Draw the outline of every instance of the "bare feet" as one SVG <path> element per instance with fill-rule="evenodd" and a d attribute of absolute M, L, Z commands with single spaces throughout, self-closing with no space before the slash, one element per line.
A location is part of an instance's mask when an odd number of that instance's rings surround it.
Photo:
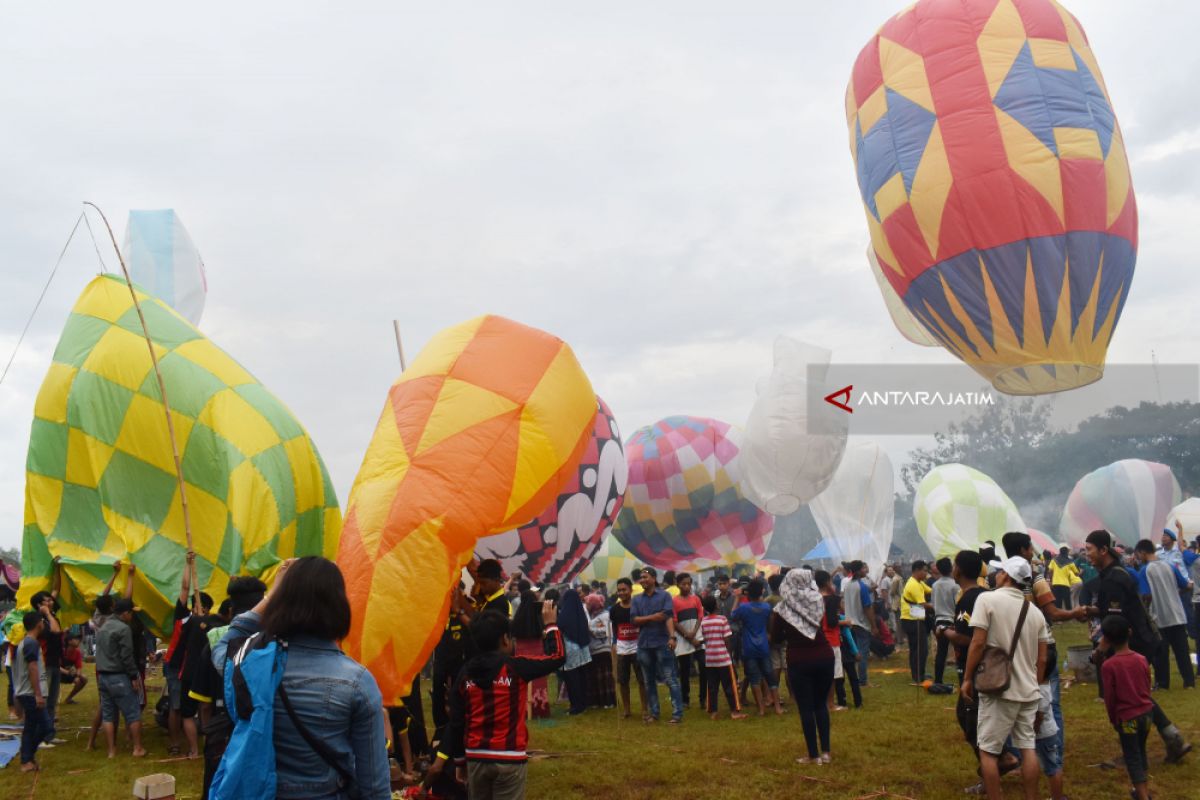
<path fill-rule="evenodd" d="M 36 771 L 40 768 L 36 762 L 28 762 L 21 765 L 20 770 L 23 774 L 24 773 Z"/>
<path fill-rule="evenodd" d="M 115 750 L 110 750 L 108 753 L 107 758 L 109 759 L 113 759 L 115 758 L 117 754 Z"/>
<path fill-rule="evenodd" d="M 715 712 L 709 715 L 711 719 L 715 721 L 715 720 L 719 719 L 719 714 Z"/>
<path fill-rule="evenodd" d="M 143 757 L 147 755 L 147 751 L 143 748 L 140 748 L 133 750 L 132 755 L 135 758 L 139 758 Z"/>
<path fill-rule="evenodd" d="M 196 751 L 190 751 L 187 756 L 187 759 L 192 760 L 199 758 L 199 753 Z"/>
<path fill-rule="evenodd" d="M 740 712 L 732 712 L 731 715 L 731 719 L 736 720 L 740 720 L 747 719 L 748 715 L 744 713 Z"/>

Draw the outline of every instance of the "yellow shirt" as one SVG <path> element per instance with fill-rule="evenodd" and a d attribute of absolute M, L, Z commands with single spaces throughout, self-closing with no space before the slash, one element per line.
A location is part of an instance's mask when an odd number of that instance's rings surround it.
<path fill-rule="evenodd" d="M 1060 566 L 1057 561 L 1052 561 L 1050 565 L 1053 586 L 1068 586 L 1077 581 L 1079 574 L 1078 568 L 1073 562 L 1069 562 L 1064 566 Z"/>
<path fill-rule="evenodd" d="M 910 608 L 912 604 L 921 605 L 928 601 L 931 595 L 931 588 L 926 584 L 910 576 L 905 585 L 901 598 L 901 620 L 914 620 L 910 613 Z"/>
<path fill-rule="evenodd" d="M 679 596 L 680 592 L 679 588 L 674 585 L 666 587 L 667 593 L 673 597 Z"/>
<path fill-rule="evenodd" d="M 644 590 L 640 583 L 634 583 L 631 592 L 631 596 L 635 596 L 644 592 Z"/>

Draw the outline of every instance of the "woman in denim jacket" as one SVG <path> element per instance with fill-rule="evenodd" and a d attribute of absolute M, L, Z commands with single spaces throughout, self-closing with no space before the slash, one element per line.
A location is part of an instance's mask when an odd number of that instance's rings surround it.
<path fill-rule="evenodd" d="M 215 668 L 223 674 L 229 642 L 264 631 L 288 643 L 288 656 L 282 684 L 298 718 L 315 738 L 326 743 L 336 755 L 340 766 L 355 778 L 358 799 L 365 800 L 388 800 L 391 796 L 385 718 L 380 690 L 370 672 L 339 650 L 338 642 L 348 634 L 352 618 L 342 575 L 335 563 L 320 557 L 304 557 L 283 562 L 270 594 L 250 611 L 236 617 L 212 653 Z M 340 782 L 338 772 L 315 752 L 292 722 L 281 701 L 276 703 L 274 717 L 274 739 L 276 752 L 277 798 L 284 800 L 342 800 L 350 796 Z"/>

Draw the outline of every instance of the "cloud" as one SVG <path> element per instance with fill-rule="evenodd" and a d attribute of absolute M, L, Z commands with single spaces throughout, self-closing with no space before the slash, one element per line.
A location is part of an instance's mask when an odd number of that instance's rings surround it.
<path fill-rule="evenodd" d="M 184 8 L 147 3 L 30 10 L 7 20 L 0 37 L 10 67 L 0 79 L 7 123 L 0 135 L 0 240 L 6 243 L 0 310 L 0 348 L 14 340 L 85 198 L 101 203 L 120 232 L 127 208 L 175 207 L 209 267 L 210 291 L 203 329 L 291 407 L 315 437 L 344 501 L 398 365 L 390 321 L 399 318 L 410 358 L 436 330 L 483 312 L 501 313 L 560 334 L 573 345 L 627 432 L 672 413 L 704 414 L 740 423 L 750 408 L 755 378 L 770 371 L 770 341 L 780 332 L 825 345 L 843 362 L 950 361 L 947 354 L 906 344 L 892 328 L 863 258 L 867 233 L 847 145 L 842 96 L 854 57 L 896 4 L 765 4 L 749 10 L 715 2 L 602 7 L 364 4 L 353 7 L 272 3 Z M 1196 196 L 1184 178 L 1195 170 L 1200 114 L 1186 101 L 1195 71 L 1188 23 L 1163 25 L 1162 15 L 1139 5 L 1072 4 L 1090 33 L 1125 128 L 1141 202 L 1142 250 L 1132 298 L 1113 344 L 1114 355 L 1145 361 L 1151 342 L 1162 361 L 1194 359 L 1196 337 L 1184 324 L 1200 300 L 1194 269 Z M 20 540 L 24 460 L 33 400 L 66 314 L 98 262 L 85 232 L 73 243 L 12 374 L 0 389 L 0 546 Z"/>

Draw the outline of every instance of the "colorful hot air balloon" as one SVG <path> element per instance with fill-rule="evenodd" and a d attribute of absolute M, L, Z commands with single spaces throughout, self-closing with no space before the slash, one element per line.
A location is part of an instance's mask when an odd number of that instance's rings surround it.
<path fill-rule="evenodd" d="M 1119 541 L 1131 547 L 1141 539 L 1149 539 L 1157 543 L 1171 511 L 1183 499 L 1180 487 L 1170 468 L 1166 464 L 1126 458 L 1089 473 L 1078 481 L 1069 496 L 1060 521 L 1059 536 L 1073 547 L 1082 547 L 1091 530 L 1106 529 Z"/>
<path fill-rule="evenodd" d="M 580 579 L 586 581 L 600 581 L 608 584 L 610 591 L 614 590 L 616 581 L 622 577 L 630 577 L 633 570 L 640 567 L 642 563 L 628 552 L 613 535 L 605 537 L 590 562 L 580 573 Z"/>
<path fill-rule="evenodd" d="M 952 557 L 960 550 L 978 550 L 986 540 L 996 542 L 998 552 L 1003 551 L 1000 543 L 1005 532 L 1026 532 L 1026 527 L 1014 503 L 992 479 L 980 471 L 961 464 L 948 464 L 933 468 L 918 485 L 914 506 L 914 515 L 920 535 L 936 558 Z"/>
<path fill-rule="evenodd" d="M 632 555 L 659 569 L 700 570 L 721 564 L 754 563 L 763 557 L 769 544 L 774 520 L 744 497 L 740 488 L 740 433 L 726 423 L 704 418 L 673 416 L 636 431 L 626 444 L 626 456 L 629 467 L 629 487 L 613 534 Z"/>
<path fill-rule="evenodd" d="M 893 536 L 895 491 L 893 466 L 886 453 L 876 442 L 850 442 L 830 485 L 808 505 L 824 539 L 831 542 L 843 561 L 861 560 L 868 564 L 872 576 L 879 577 L 886 561 Z"/>
<path fill-rule="evenodd" d="M 483 316 L 439 332 L 392 387 L 351 492 L 337 560 L 345 576 L 353 614 L 352 630 L 343 645 L 347 653 L 371 670 L 389 706 L 408 693 L 412 679 L 426 661 L 438 639 L 448 611 L 449 595 L 480 538 L 524 524 L 549 505 L 571 480 L 593 430 L 597 397 L 569 346 L 554 336 L 497 316 Z"/>
<path fill-rule="evenodd" d="M 895 327 L 907 339 L 914 344 L 930 347 L 938 347 L 938 341 L 923 327 L 921 323 L 906 306 L 885 274 L 875 254 L 874 246 L 868 246 L 867 258 L 877 285 L 882 295 L 887 309 Z"/>
<path fill-rule="evenodd" d="M 1137 213 L 1123 139 L 1095 59 L 1078 20 L 1052 0 L 920 0 L 886 22 L 857 57 L 845 99 L 851 144 L 874 250 L 891 285 L 909 310 L 941 344 L 1007 394 L 1039 394 L 1083 386 L 1102 377 L 1105 354 L 1131 285 L 1137 245 Z"/>
<path fill-rule="evenodd" d="M 114 560 L 126 560 L 137 567 L 133 597 L 152 632 L 169 635 L 185 562 L 186 540 L 178 481 L 160 392 L 128 283 L 105 275 L 88 284 L 69 317 L 36 401 L 28 455 L 20 602 L 50 585 L 53 557 L 60 558 L 64 623 L 78 623 L 90 618 L 94 599 L 112 576 Z M 166 385 L 183 472 L 200 588 L 222 600 L 230 575 L 272 575 L 280 560 L 300 555 L 334 555 L 341 521 L 335 494 L 313 441 L 285 406 L 229 356 L 162 302 L 139 291 L 138 297 Z"/>
<path fill-rule="evenodd" d="M 589 562 L 609 533 L 624 500 L 628 471 L 616 421 L 603 399 L 597 398 L 597 408 L 591 436 L 578 466 L 562 494 L 537 518 L 520 528 L 480 539 L 475 548 L 476 558 L 498 558 L 507 574 L 519 572 L 534 583 L 565 583 L 573 580 Z"/>
<path fill-rule="evenodd" d="M 757 397 L 746 424 L 739 459 L 742 476 L 741 488 L 746 497 L 763 510 L 774 515 L 789 515 L 824 490 L 832 479 L 846 445 L 848 414 L 821 400 L 829 391 L 823 385 L 831 354 L 824 349 L 781 336 L 774 342 L 774 367 L 771 376 L 759 382 Z"/>

